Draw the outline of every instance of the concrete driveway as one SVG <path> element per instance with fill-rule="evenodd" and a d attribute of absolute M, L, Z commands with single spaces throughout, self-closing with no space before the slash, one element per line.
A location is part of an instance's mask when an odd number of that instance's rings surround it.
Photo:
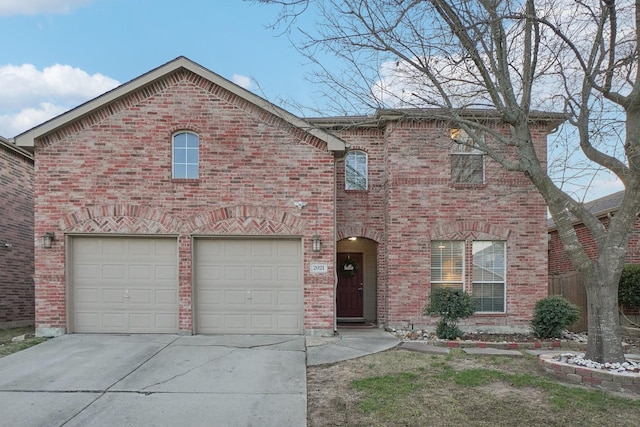
<path fill-rule="evenodd" d="M 59 337 L 31 348 L 0 359 L 0 424 L 10 426 L 202 426 L 306 426 L 306 390 L 305 339 L 301 336 L 188 336 L 166 335 L 93 335 L 76 334 Z"/>

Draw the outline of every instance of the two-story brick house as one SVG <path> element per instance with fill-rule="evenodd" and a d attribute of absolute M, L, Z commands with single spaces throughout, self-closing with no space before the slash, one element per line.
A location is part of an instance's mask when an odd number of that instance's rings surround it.
<path fill-rule="evenodd" d="M 547 295 L 546 223 L 544 203 L 523 175 L 506 172 L 476 151 L 452 142 L 452 129 L 432 111 L 381 111 L 372 116 L 301 120 L 185 58 L 181 57 L 16 137 L 17 143 L 36 151 L 36 236 L 44 242 L 36 248 L 36 320 L 38 333 L 52 335 L 68 332 L 125 332 L 326 334 L 335 331 L 338 320 L 373 322 L 380 326 L 433 324 L 435 320 L 420 315 L 432 286 L 458 286 L 474 293 L 479 311 L 468 324 L 498 327 L 526 327 L 536 300 Z M 540 157 L 544 159 L 547 133 L 559 123 L 557 116 L 531 116 Z M 509 131 L 490 112 L 469 112 L 500 131 Z"/>
<path fill-rule="evenodd" d="M 34 285 L 33 281 L 34 267 L 33 214 L 33 158 L 30 153 L 16 146 L 7 139 L 0 137 L 0 301 L 0 327 L 14 327 L 32 325 L 34 321 Z"/>

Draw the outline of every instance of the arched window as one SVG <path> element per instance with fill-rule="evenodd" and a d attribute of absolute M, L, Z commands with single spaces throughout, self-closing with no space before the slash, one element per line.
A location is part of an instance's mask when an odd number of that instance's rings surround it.
<path fill-rule="evenodd" d="M 348 151 L 345 160 L 345 190 L 367 190 L 368 186 L 368 163 L 367 154 L 363 151 L 358 150 Z"/>
<path fill-rule="evenodd" d="M 186 131 L 182 131 L 173 135 L 172 144 L 172 178 L 177 179 L 195 179 L 199 178 L 199 137 L 194 133 Z"/>

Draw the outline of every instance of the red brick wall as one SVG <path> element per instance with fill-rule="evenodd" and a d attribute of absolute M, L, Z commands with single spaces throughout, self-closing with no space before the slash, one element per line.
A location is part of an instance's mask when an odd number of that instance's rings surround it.
<path fill-rule="evenodd" d="M 565 252 L 557 231 L 558 230 L 554 230 L 549 233 L 550 237 L 548 249 L 549 253 L 549 275 L 558 275 L 575 271 Z M 640 264 L 640 220 L 635 223 L 634 230 L 629 242 L 626 262 L 633 264 Z M 577 234 L 580 242 L 585 248 L 588 255 L 592 260 L 597 258 L 598 254 L 596 244 L 586 227 L 582 224 L 577 224 L 575 228 Z M 609 223 L 609 218 L 605 216 L 599 219 L 607 228 Z"/>
<path fill-rule="evenodd" d="M 338 229 L 373 230 L 384 238 L 378 249 L 378 322 L 392 326 L 433 325 L 437 319 L 420 314 L 430 294 L 430 240 L 507 240 L 507 304 L 505 314 L 478 314 L 466 321 L 467 325 L 508 327 L 529 325 L 535 302 L 547 295 L 546 209 L 542 198 L 523 174 L 506 172 L 501 166 L 487 158 L 485 162 L 486 184 L 477 186 L 454 187 L 451 183 L 449 127 L 435 122 L 419 122 L 404 121 L 388 123 L 384 130 L 345 130 L 339 135 L 351 143 L 353 149 L 361 148 L 369 153 L 369 192 L 344 192 L 343 166 L 338 165 Z M 533 134 L 543 162 L 546 155 L 546 133 L 541 129 Z M 471 283 L 470 266 L 467 266 L 467 283 Z"/>
<path fill-rule="evenodd" d="M 0 297 L 0 327 L 20 326 L 34 324 L 34 287 L 33 283 L 34 265 L 33 202 L 33 161 L 30 156 L 0 143 Z"/>
<path fill-rule="evenodd" d="M 333 330 L 334 178 L 334 159 L 323 143 L 195 75 L 180 70 L 175 74 L 39 141 L 36 150 L 36 236 L 51 230 L 61 237 L 63 233 L 124 233 L 145 234 L 166 233 L 179 234 L 179 268 L 180 330 L 192 330 L 191 234 L 261 234 L 302 236 L 305 244 L 305 329 Z M 51 249 L 36 249 L 36 321 L 39 328 L 66 328 L 65 240 L 60 237 Z M 187 129 L 200 136 L 200 179 L 187 181 L 171 179 L 171 137 L 173 132 Z M 329 274 L 311 276 L 308 271 L 309 261 L 325 262 L 331 266 Z M 310 238 L 317 233 L 322 238 L 323 250 L 319 253 L 311 253 Z M 300 211 L 293 204 L 300 199 L 309 205 Z"/>

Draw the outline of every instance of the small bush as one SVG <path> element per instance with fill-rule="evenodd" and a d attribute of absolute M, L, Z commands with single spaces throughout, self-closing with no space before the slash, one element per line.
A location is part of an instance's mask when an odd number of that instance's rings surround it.
<path fill-rule="evenodd" d="M 535 334 L 541 338 L 558 338 L 567 327 L 578 320 L 580 316 L 580 308 L 559 295 L 553 295 L 538 301 L 535 306 L 534 311 L 534 316 L 532 320 L 532 327 Z"/>
<path fill-rule="evenodd" d="M 629 264 L 624 267 L 620 278 L 618 294 L 619 304 L 632 308 L 640 308 L 640 265 Z"/>
<path fill-rule="evenodd" d="M 429 303 L 424 308 L 424 314 L 441 316 L 441 320 L 437 323 L 436 332 L 437 336 L 442 339 L 455 339 L 462 336 L 462 332 L 457 326 L 457 322 L 461 319 L 467 318 L 473 315 L 475 306 L 473 299 L 469 294 L 461 290 L 456 290 L 448 288 L 437 288 L 432 291 Z"/>

